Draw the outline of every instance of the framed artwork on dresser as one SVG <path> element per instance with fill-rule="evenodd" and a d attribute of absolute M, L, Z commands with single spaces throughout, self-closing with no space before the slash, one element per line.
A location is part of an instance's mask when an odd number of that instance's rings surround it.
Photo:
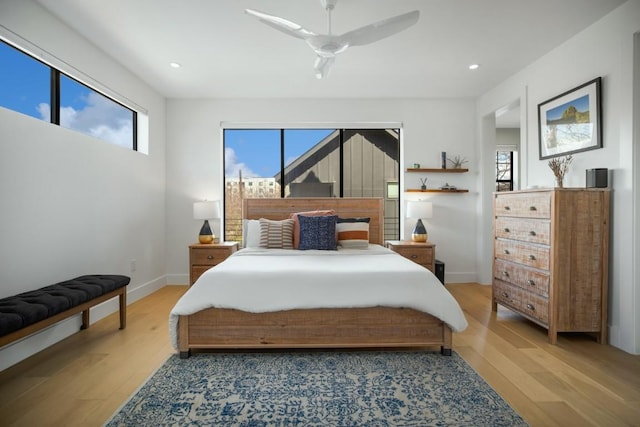
<path fill-rule="evenodd" d="M 538 105 L 539 156 L 540 160 L 598 148 L 602 148 L 601 103 L 601 76 L 546 101 Z"/>

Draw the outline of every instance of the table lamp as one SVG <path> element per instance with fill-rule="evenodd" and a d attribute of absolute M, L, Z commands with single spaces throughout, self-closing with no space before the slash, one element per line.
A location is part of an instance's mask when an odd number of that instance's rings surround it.
<path fill-rule="evenodd" d="M 415 242 L 426 242 L 428 238 L 428 233 L 422 221 L 423 218 L 432 218 L 432 203 L 425 201 L 408 201 L 407 206 L 407 218 L 417 218 L 418 220 L 412 232 L 412 240 Z"/>
<path fill-rule="evenodd" d="M 193 207 L 193 213 L 194 219 L 205 220 L 199 234 L 199 242 L 207 244 L 213 243 L 215 239 L 215 235 L 212 231 L 208 221 L 210 219 L 216 219 L 220 217 L 219 203 L 216 201 L 204 201 L 200 202 L 194 202 Z"/>

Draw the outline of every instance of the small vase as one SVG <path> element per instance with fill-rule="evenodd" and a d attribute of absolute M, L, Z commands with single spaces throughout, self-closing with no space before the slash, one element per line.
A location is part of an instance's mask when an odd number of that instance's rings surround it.
<path fill-rule="evenodd" d="M 422 184 L 424 185 L 421 185 L 421 191 L 426 191 L 427 188 L 426 185 Z"/>
<path fill-rule="evenodd" d="M 563 188 L 563 178 L 561 177 L 556 177 L 556 187 L 559 188 Z"/>

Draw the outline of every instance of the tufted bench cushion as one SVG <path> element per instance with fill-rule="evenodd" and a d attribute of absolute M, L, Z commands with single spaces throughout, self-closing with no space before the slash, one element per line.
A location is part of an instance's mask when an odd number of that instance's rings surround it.
<path fill-rule="evenodd" d="M 77 307 L 81 308 L 68 314 L 72 315 L 83 310 L 83 328 L 88 327 L 88 307 L 118 295 L 121 295 L 121 315 L 123 298 L 126 293 L 125 287 L 130 283 L 130 277 L 118 275 L 86 275 L 13 296 L 0 299 L 0 337 L 19 331 L 29 326 L 69 311 Z M 121 328 L 123 327 L 121 317 Z"/>

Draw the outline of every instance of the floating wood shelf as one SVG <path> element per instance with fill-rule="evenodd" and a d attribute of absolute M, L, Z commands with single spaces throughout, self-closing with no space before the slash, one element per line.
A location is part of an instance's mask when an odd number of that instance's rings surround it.
<path fill-rule="evenodd" d="M 469 191 L 468 189 L 442 190 L 444 189 L 428 189 L 424 190 L 418 189 L 408 189 L 404 190 L 407 192 L 411 192 L 432 193 L 465 193 Z"/>
<path fill-rule="evenodd" d="M 407 167 L 406 172 L 411 172 L 434 173 L 461 173 L 468 172 L 469 168 L 449 168 L 445 169 L 441 168 L 408 168 Z"/>

